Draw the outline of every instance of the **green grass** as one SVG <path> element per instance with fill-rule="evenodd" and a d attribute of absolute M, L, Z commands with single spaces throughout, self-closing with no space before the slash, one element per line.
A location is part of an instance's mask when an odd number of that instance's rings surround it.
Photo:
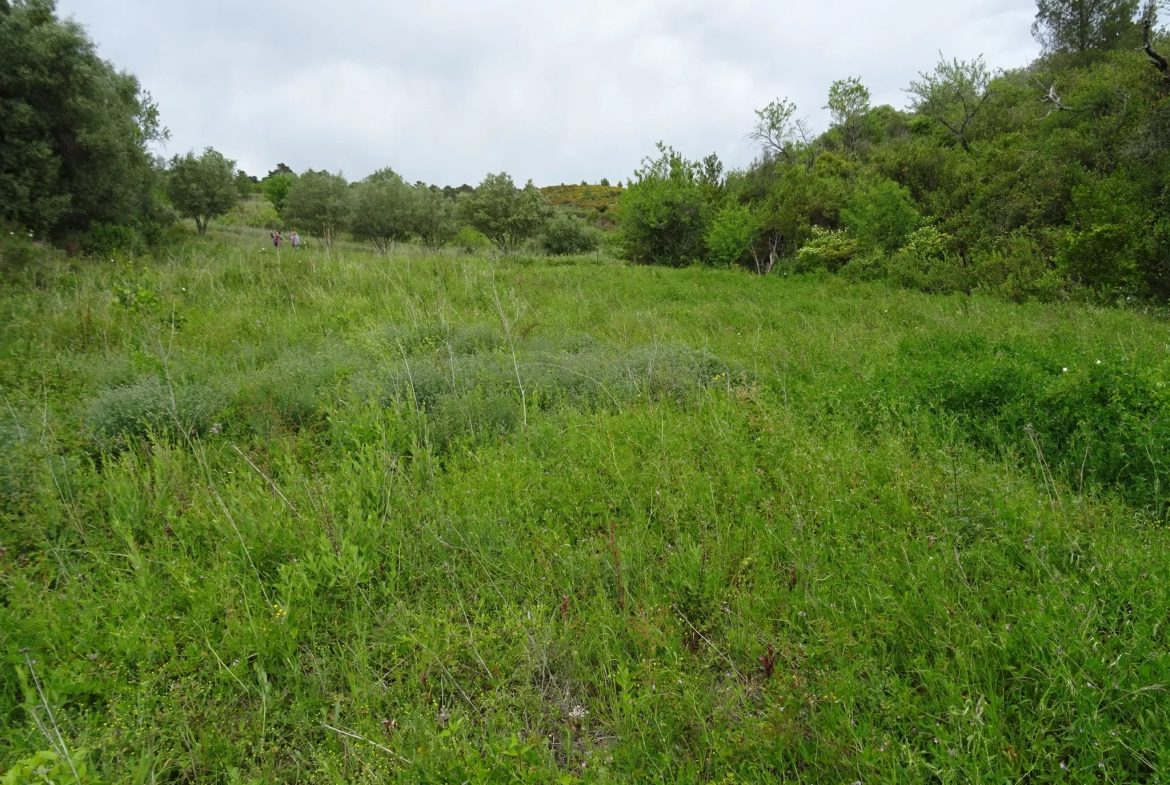
<path fill-rule="evenodd" d="M 7 277 L 0 292 L 0 455 L 0 771 L 53 746 L 47 707 L 70 751 L 104 782 L 1162 782 L 1170 775 L 1166 497 L 1168 325 L 1150 315 L 1072 305 L 1013 305 L 977 297 L 939 297 L 821 278 L 761 278 L 733 271 L 635 268 L 608 261 L 499 260 L 264 250 L 266 235 L 235 232 L 177 248 L 156 264 L 49 262 Z"/>

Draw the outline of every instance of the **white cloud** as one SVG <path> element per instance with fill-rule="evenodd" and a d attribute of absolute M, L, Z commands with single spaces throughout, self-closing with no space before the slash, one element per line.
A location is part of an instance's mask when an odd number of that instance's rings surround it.
<path fill-rule="evenodd" d="M 388 164 L 408 178 L 440 183 L 478 182 L 486 172 L 503 170 L 541 184 L 626 178 L 659 138 L 696 157 L 716 150 L 731 166 L 749 163 L 753 152 L 743 138 L 758 108 L 777 96 L 789 96 L 820 127 L 827 88 L 833 79 L 859 75 L 879 102 L 904 105 L 903 89 L 918 72 L 933 67 L 939 52 L 968 59 L 983 53 L 992 67 L 1020 66 L 1036 54 L 1029 31 L 1034 0 L 969 0 L 965 5 L 934 0 L 786 2 L 775 0 L 492 0 L 433 0 L 429 2 L 341 0 L 326 4 L 297 0 L 207 0 L 201 3 L 152 0 L 60 0 L 59 11 L 87 25 L 103 56 L 138 75 L 159 102 L 172 135 L 171 152 L 213 145 L 259 175 L 283 161 L 297 169 L 326 168 L 358 178 Z"/>

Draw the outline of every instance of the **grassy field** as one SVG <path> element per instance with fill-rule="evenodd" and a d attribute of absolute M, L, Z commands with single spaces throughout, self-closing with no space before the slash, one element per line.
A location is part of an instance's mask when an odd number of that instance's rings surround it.
<path fill-rule="evenodd" d="M 116 783 L 1163 782 L 1170 776 L 1170 568 L 1166 519 L 1170 403 L 1170 329 L 1157 315 L 1070 305 L 1013 305 L 977 297 L 937 297 L 825 278 L 758 278 L 738 271 L 630 267 L 611 261 L 373 256 L 352 248 L 274 253 L 261 232 L 194 240 L 157 262 L 52 263 L 5 275 L 0 292 L 0 769 L 22 784 L 21 761 L 65 745 L 83 779 Z M 63 757 L 54 782 L 74 781 Z"/>

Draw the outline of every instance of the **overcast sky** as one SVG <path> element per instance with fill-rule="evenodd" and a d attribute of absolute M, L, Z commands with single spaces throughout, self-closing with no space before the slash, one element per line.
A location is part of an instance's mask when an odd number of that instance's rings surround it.
<path fill-rule="evenodd" d="M 834 79 L 858 75 L 874 94 L 875 103 L 906 104 L 903 90 L 919 71 L 933 68 L 939 54 L 966 59 L 983 54 L 993 68 L 1023 65 L 1038 52 L 1029 32 L 1035 0 L 706 0 L 201 0 L 59 0 L 59 13 L 86 24 L 103 57 L 136 74 L 158 101 L 172 136 L 166 154 L 214 146 L 260 176 L 284 161 L 295 169 L 339 170 L 353 180 L 389 165 L 408 179 L 443 184 L 478 183 L 487 172 L 505 170 L 521 181 L 532 177 L 538 185 L 626 178 L 661 139 L 694 158 L 715 151 L 731 166 L 743 166 L 754 154 L 744 135 L 754 123 L 754 111 L 780 95 L 790 97 L 819 130 L 824 127 L 826 90 Z"/>

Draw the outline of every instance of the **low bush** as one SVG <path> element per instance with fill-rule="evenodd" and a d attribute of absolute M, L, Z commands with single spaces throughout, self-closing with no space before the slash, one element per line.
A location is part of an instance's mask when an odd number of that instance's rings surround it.
<path fill-rule="evenodd" d="M 99 449 L 113 450 L 125 447 L 131 440 L 153 436 L 174 436 L 203 434 L 212 429 L 216 416 L 223 408 L 225 400 L 221 394 L 206 386 L 196 384 L 171 386 L 154 378 L 133 384 L 105 390 L 88 401 L 84 408 L 83 418 Z"/>
<path fill-rule="evenodd" d="M 900 361 L 884 384 L 897 393 L 896 405 L 922 406 L 957 417 L 959 428 L 983 448 L 1015 454 L 1041 474 L 1076 489 L 1113 491 L 1135 505 L 1168 513 L 1170 465 L 1170 367 L 1140 364 L 1119 353 L 1102 351 L 1102 357 L 1070 356 L 1065 347 L 992 341 L 980 335 L 957 333 L 905 340 L 899 350 Z"/>
<path fill-rule="evenodd" d="M 540 240 L 540 244 L 544 251 L 552 255 L 574 255 L 595 252 L 600 246 L 600 232 L 564 212 L 560 212 L 548 223 Z"/>
<path fill-rule="evenodd" d="M 859 253 L 859 244 L 857 240 L 844 231 L 831 231 L 814 226 L 811 238 L 797 253 L 789 269 L 794 272 L 806 272 L 819 269 L 835 272 L 843 267 Z"/>

